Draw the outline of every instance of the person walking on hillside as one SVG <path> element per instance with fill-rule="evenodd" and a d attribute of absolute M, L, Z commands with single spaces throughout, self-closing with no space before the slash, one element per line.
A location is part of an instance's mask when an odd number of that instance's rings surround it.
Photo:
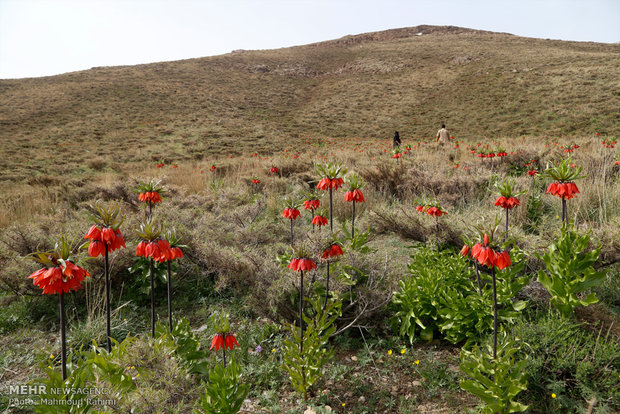
<path fill-rule="evenodd" d="M 436 143 L 438 140 L 441 146 L 442 146 L 449 141 L 449 132 L 446 128 L 444 123 L 442 126 L 440 130 L 438 130 L 436 138 Z"/>
<path fill-rule="evenodd" d="M 395 131 L 395 134 L 393 140 L 393 148 L 400 147 L 402 142 L 398 131 Z"/>

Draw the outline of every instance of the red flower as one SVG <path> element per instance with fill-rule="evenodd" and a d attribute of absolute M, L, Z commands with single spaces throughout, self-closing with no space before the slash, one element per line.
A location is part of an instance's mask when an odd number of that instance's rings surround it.
<path fill-rule="evenodd" d="M 316 216 L 314 216 L 312 222 L 313 225 L 323 226 L 328 225 L 328 219 L 322 216 L 318 215 Z"/>
<path fill-rule="evenodd" d="M 489 238 L 488 234 L 485 233 L 483 238 L 484 246 L 487 246 L 489 242 Z"/>
<path fill-rule="evenodd" d="M 331 188 L 335 190 L 339 188 L 344 184 L 344 180 L 341 178 L 329 179 L 331 178 L 322 178 L 317 185 L 317 188 L 323 190 L 328 190 Z"/>
<path fill-rule="evenodd" d="M 320 200 L 316 199 L 311 199 L 313 200 L 308 200 L 304 201 L 303 206 L 304 204 L 304 209 L 306 209 L 315 210 L 319 208 L 320 204 Z"/>
<path fill-rule="evenodd" d="M 91 275 L 84 269 L 68 261 L 64 261 L 65 266 L 64 270 L 59 266 L 41 269 L 31 274 L 29 278 L 33 279 L 33 284 L 44 290 L 43 294 L 67 293 L 71 290 L 77 290 L 80 288 L 84 278 Z"/>
<path fill-rule="evenodd" d="M 349 202 L 353 201 L 360 202 L 365 202 L 364 197 L 362 191 L 358 189 L 354 190 L 345 192 L 345 201 Z"/>
<path fill-rule="evenodd" d="M 136 251 L 136 256 L 144 257 L 148 257 L 146 255 L 146 248 L 148 244 L 148 242 L 144 241 L 140 241 L 137 246 Z"/>
<path fill-rule="evenodd" d="M 93 257 L 97 257 L 100 255 L 105 255 L 105 244 L 99 240 L 95 240 L 90 242 L 88 249 L 89 256 Z"/>
<path fill-rule="evenodd" d="M 470 246 L 466 244 L 462 247 L 462 248 L 460 252 L 461 255 L 466 256 L 468 255 L 470 250 Z"/>
<path fill-rule="evenodd" d="M 252 179 L 252 183 L 255 184 L 259 184 L 260 182 L 260 180 L 256 179 Z"/>
<path fill-rule="evenodd" d="M 570 199 L 580 192 L 579 191 L 575 183 L 573 182 L 566 183 L 556 182 L 552 182 L 548 187 L 546 193 L 565 199 Z"/>
<path fill-rule="evenodd" d="M 509 254 L 507 251 L 503 251 L 502 253 L 496 254 L 496 259 L 495 264 L 497 268 L 501 270 L 507 267 L 511 266 L 511 262 Z"/>
<path fill-rule="evenodd" d="M 276 167 L 272 167 L 270 170 L 270 173 L 275 174 L 277 174 L 279 171 L 280 170 Z"/>
<path fill-rule="evenodd" d="M 225 344 L 226 348 L 232 350 L 235 345 L 238 346 L 240 346 L 239 345 L 234 335 L 232 334 L 226 334 L 225 337 Z"/>
<path fill-rule="evenodd" d="M 287 218 L 293 220 L 294 220 L 301 215 L 298 209 L 294 208 L 285 208 L 282 214 L 284 218 Z"/>
<path fill-rule="evenodd" d="M 337 256 L 343 255 L 343 253 L 342 249 L 340 245 L 336 243 L 334 243 L 328 248 L 323 252 L 321 259 L 325 261 Z"/>
<path fill-rule="evenodd" d="M 96 240 L 101 240 L 101 229 L 95 225 L 94 226 L 93 224 L 87 233 L 84 237 L 85 239 Z"/>
<path fill-rule="evenodd" d="M 424 206 L 418 205 L 417 207 L 416 205 L 416 210 L 419 212 L 424 212 L 425 208 Z"/>
<path fill-rule="evenodd" d="M 528 175 L 533 177 L 534 176 L 538 174 L 538 171 L 536 170 L 531 170 L 527 171 L 527 173 Z"/>
<path fill-rule="evenodd" d="M 499 196 L 496 200 L 494 204 L 496 206 L 498 206 L 505 209 L 511 209 L 519 205 L 520 205 L 520 203 L 518 199 L 514 197 L 509 197 L 507 198 L 503 196 Z"/>
<path fill-rule="evenodd" d="M 182 251 L 179 247 L 172 247 L 171 251 L 172 251 L 173 256 L 172 259 L 175 259 L 184 257 L 184 255 Z"/>
<path fill-rule="evenodd" d="M 109 245 L 110 244 L 114 241 L 115 237 L 115 233 L 113 229 L 111 228 L 107 227 L 101 230 L 101 241 Z"/>
<path fill-rule="evenodd" d="M 293 258 L 289 264 L 288 266 L 291 270 L 296 271 L 306 271 L 314 269 L 316 269 L 316 266 L 313 260 L 308 258 Z"/>
<path fill-rule="evenodd" d="M 210 349 L 213 349 L 215 346 L 216 351 L 224 347 L 224 334 L 220 333 L 218 333 L 214 335 Z"/>
<path fill-rule="evenodd" d="M 445 214 L 445 215 L 449 214 L 445 212 L 440 209 L 441 208 L 436 207 L 432 206 L 434 207 L 431 207 L 426 210 L 427 214 L 431 215 L 432 216 L 439 217 Z"/>

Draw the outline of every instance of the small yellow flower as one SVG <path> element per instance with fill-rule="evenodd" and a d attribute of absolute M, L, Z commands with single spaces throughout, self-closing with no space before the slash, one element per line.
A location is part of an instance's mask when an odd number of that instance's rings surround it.
<path fill-rule="evenodd" d="M 49 358 L 52 359 L 56 358 L 55 357 L 52 353 Z"/>
<path fill-rule="evenodd" d="M 557 397 L 555 393 L 552 393 L 551 396 L 554 400 L 556 397 Z"/>
<path fill-rule="evenodd" d="M 140 375 L 140 373 L 137 373 L 136 377 L 137 379 Z"/>
<path fill-rule="evenodd" d="M 403 354 L 407 353 L 406 352 L 406 349 L 401 349 L 400 353 Z"/>
<path fill-rule="evenodd" d="M 419 365 L 420 361 L 418 360 L 416 360 L 415 359 L 414 364 Z"/>
<path fill-rule="evenodd" d="M 392 355 L 392 350 L 390 350 L 392 349 L 388 350 L 388 355 Z"/>
<path fill-rule="evenodd" d="M 48 369 L 52 369 L 53 368 L 49 365 L 48 364 Z"/>
<path fill-rule="evenodd" d="M 276 350 L 274 347 L 271 352 L 274 353 Z"/>
<path fill-rule="evenodd" d="M 344 407 L 346 406 L 346 403 L 343 403 L 341 404 L 343 408 Z"/>

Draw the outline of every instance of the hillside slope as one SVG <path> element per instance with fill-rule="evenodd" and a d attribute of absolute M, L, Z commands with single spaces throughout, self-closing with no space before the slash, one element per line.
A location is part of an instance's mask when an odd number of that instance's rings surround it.
<path fill-rule="evenodd" d="M 553 137 L 590 135 L 595 132 L 616 136 L 620 131 L 620 45 L 544 40 L 452 27 L 421 26 L 359 35 L 304 46 L 262 51 L 237 51 L 224 55 L 180 61 L 121 67 L 105 67 L 49 77 L 0 81 L 0 138 L 4 144 L 0 161 L 0 179 L 19 180 L 25 172 L 64 173 L 85 169 L 84 160 L 100 157 L 122 163 L 141 161 L 199 159 L 214 153 L 239 154 L 247 150 L 266 152 L 302 137 L 379 137 L 388 139 L 397 128 L 405 138 L 433 135 L 441 122 L 446 122 L 456 136 L 463 138 L 528 135 Z"/>

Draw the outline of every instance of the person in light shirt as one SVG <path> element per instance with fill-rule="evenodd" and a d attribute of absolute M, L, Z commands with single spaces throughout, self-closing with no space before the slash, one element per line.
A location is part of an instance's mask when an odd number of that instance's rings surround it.
<path fill-rule="evenodd" d="M 442 129 L 438 130 L 436 138 L 436 142 L 438 141 L 440 144 L 442 146 L 449 141 L 449 131 L 446 129 L 445 124 L 442 124 Z"/>

